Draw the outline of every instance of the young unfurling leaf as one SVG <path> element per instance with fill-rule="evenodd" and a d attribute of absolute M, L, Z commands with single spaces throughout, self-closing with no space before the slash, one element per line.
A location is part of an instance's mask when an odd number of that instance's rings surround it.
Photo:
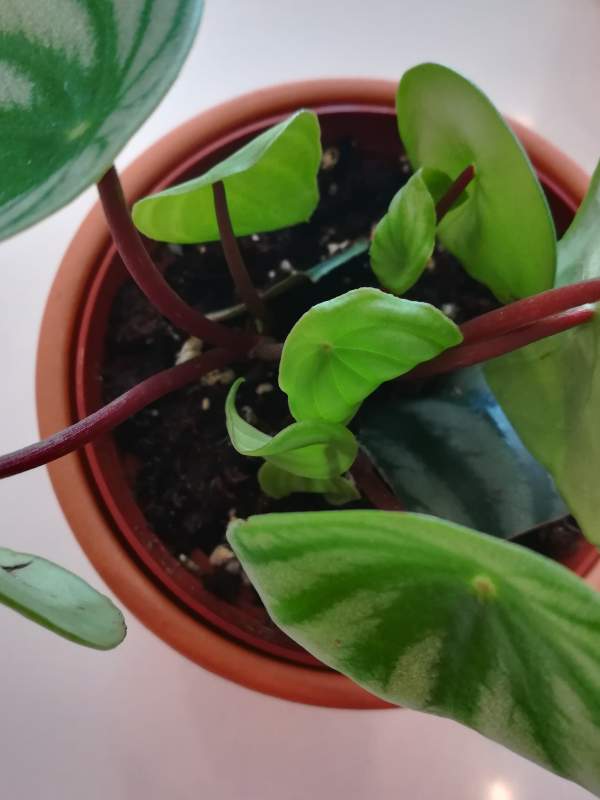
<path fill-rule="evenodd" d="M 297 476 L 314 479 L 326 479 L 339 476 L 348 469 L 356 458 L 357 450 L 357 442 L 352 433 L 341 425 L 320 421 L 294 423 L 281 431 L 274 437 L 265 434 L 244 420 L 238 413 L 235 406 L 236 394 L 244 379 L 238 379 L 231 387 L 226 402 L 226 425 L 232 444 L 237 451 L 249 457 L 262 457 L 278 467 Z"/>
<path fill-rule="evenodd" d="M 432 254 L 435 245 L 436 213 L 434 201 L 423 176 L 422 170 L 418 170 L 396 194 L 392 200 L 388 211 L 376 227 L 370 250 L 371 265 L 380 283 L 387 289 L 398 295 L 403 294 L 418 280 Z"/>
<path fill-rule="evenodd" d="M 378 696 L 404 706 L 452 718 L 598 794 L 600 788 L 600 595 L 563 567 L 524 548 L 436 518 L 407 513 L 360 510 L 265 515 L 231 524 L 227 538 L 277 625 L 327 665 L 347 675 Z"/>
<path fill-rule="evenodd" d="M 460 343 L 462 336 L 456 325 L 432 305 L 397 298 L 374 288 L 360 288 L 315 306 L 302 316 L 287 337 L 282 354 L 279 377 L 280 388 L 287 393 L 292 415 L 299 420 L 325 420 L 336 423 L 345 423 L 353 416 L 364 399 L 382 383 L 406 373 L 418 364 L 431 359 L 447 348 Z"/>
<path fill-rule="evenodd" d="M 310 111 L 301 110 L 261 134 L 201 176 L 138 201 L 133 207 L 133 219 L 139 230 L 150 238 L 175 243 L 195 243 L 217 241 L 220 237 L 214 205 L 212 186 L 219 181 L 224 183 L 229 211 L 235 235 L 240 236 L 283 228 L 308 220 L 318 203 L 317 174 L 321 159 L 320 129 L 317 115 Z"/>
<path fill-rule="evenodd" d="M 20 553 L 0 547 L 0 603 L 8 606 L 32 620 L 60 635 L 77 643 L 98 649 L 108 649 L 116 647 L 125 638 L 126 628 L 122 615 L 109 599 L 95 590 L 79 577 L 57 565 L 40 557 Z"/>
<path fill-rule="evenodd" d="M 467 190 L 468 200 L 447 213 L 437 229 L 439 238 L 473 276 L 488 286 L 503 303 L 543 291 L 553 285 L 556 256 L 556 240 L 552 218 L 540 184 L 522 147 L 490 100 L 473 84 L 452 70 L 437 64 L 422 64 L 407 71 L 400 82 L 397 97 L 397 113 L 401 138 L 414 168 L 430 167 L 455 178 L 468 165 L 474 165 L 476 176 Z"/>
<path fill-rule="evenodd" d="M 310 493 L 323 494 L 328 502 L 337 506 L 343 505 L 354 500 L 359 499 L 360 495 L 353 482 L 341 476 L 324 479 L 306 478 L 295 475 L 282 469 L 267 461 L 260 468 L 258 474 L 259 485 L 265 494 L 276 499 L 280 499 L 294 493 Z"/>

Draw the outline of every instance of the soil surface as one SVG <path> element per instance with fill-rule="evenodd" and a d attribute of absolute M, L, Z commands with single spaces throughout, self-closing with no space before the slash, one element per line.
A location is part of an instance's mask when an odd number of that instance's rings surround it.
<path fill-rule="evenodd" d="M 260 604 L 223 538 L 230 518 L 287 510 L 318 510 L 331 508 L 319 495 L 297 494 L 279 502 L 262 495 L 255 477 L 262 460 L 242 457 L 230 446 L 224 422 L 224 402 L 231 383 L 240 374 L 247 378 L 238 395 L 238 408 L 247 420 L 271 435 L 292 422 L 285 397 L 277 387 L 277 366 L 259 363 L 220 370 L 146 408 L 116 430 L 117 445 L 130 473 L 136 498 L 152 529 L 175 555 L 209 589 L 228 602 Z M 386 211 L 392 196 L 411 174 L 405 157 L 390 162 L 359 150 L 349 139 L 325 152 L 320 177 L 321 203 L 310 222 L 284 231 L 241 239 L 241 248 L 255 285 L 264 290 L 286 278 L 294 271 L 306 270 L 368 235 Z M 155 311 L 130 280 L 123 285 L 112 308 L 103 372 L 104 398 L 107 402 L 152 374 L 173 365 L 182 349 L 196 346 Z M 196 246 L 149 245 L 170 284 L 192 305 L 208 313 L 238 304 L 219 244 Z M 498 305 L 492 295 L 467 275 L 451 255 L 438 247 L 423 276 L 407 296 L 434 304 L 459 324 Z M 354 288 L 376 284 L 366 255 L 358 257 L 314 285 L 306 283 L 270 302 L 273 334 L 281 340 L 301 314 L 315 303 Z M 527 534 L 525 544 L 554 558 L 566 555 L 574 549 L 578 532 L 575 522 L 567 520 Z M 369 507 L 364 500 L 345 507 Z M 249 324 L 242 316 L 236 324 Z"/>

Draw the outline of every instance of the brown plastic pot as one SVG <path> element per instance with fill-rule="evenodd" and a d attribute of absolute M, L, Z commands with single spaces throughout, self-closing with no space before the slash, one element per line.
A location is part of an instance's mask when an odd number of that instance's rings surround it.
<path fill-rule="evenodd" d="M 166 549 L 147 524 L 134 499 L 126 466 L 121 460 L 110 435 L 48 466 L 58 500 L 81 546 L 114 593 L 148 628 L 189 658 L 208 669 L 251 688 L 291 700 L 325 706 L 353 708 L 384 708 L 388 706 L 345 678 L 323 667 L 286 637 L 268 627 L 249 612 L 240 611 L 214 598 Z M 176 129 L 141 156 L 122 176 L 126 193 L 131 200 L 206 169 L 257 132 L 299 107 L 310 107 L 319 112 L 325 143 L 349 133 L 365 146 L 395 158 L 399 151 L 394 112 L 394 83 L 374 80 L 325 80 L 292 84 L 259 91 L 214 108 Z M 40 432 L 46 436 L 98 408 L 101 399 L 100 368 L 110 305 L 126 274 L 113 246 L 100 209 L 97 205 L 89 214 L 68 249 L 51 290 L 42 325 L 37 364 L 37 395 Z M 515 124 L 517 131 L 545 185 L 559 230 L 567 225 L 585 192 L 588 177 L 573 163 L 538 136 Z M 584 542 L 566 565 L 585 577 L 597 561 L 597 552 Z"/>

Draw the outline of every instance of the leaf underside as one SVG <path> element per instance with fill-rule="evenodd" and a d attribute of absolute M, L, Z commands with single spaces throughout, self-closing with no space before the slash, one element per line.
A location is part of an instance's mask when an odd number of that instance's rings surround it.
<path fill-rule="evenodd" d="M 594 792 L 600 792 L 600 596 L 563 567 L 521 547 L 436 518 L 396 512 L 366 511 L 336 511 L 265 515 L 231 524 L 228 539 L 275 622 L 289 635 L 330 667 L 342 672 L 378 696 L 404 706 L 452 718 Z"/>
<path fill-rule="evenodd" d="M 243 147 L 199 177 L 138 201 L 133 208 L 133 219 L 139 230 L 148 237 L 158 240 L 180 243 L 199 243 L 219 240 L 220 236 L 214 206 L 212 186 L 219 181 L 224 182 L 230 218 L 236 236 L 272 231 L 307 221 L 317 206 L 319 197 L 317 175 L 321 159 L 320 128 L 315 112 L 301 110 L 277 125 L 268 129 Z"/>
<path fill-rule="evenodd" d="M 121 149 L 157 105 L 177 75 L 191 45 L 202 14 L 204 0 L 175 0 L 169 3 L 154 0 L 4 0 L 0 17 L 0 174 L 0 238 L 6 238 L 54 212 L 102 177 Z"/>
<path fill-rule="evenodd" d="M 333 505 L 339 506 L 361 498 L 353 482 L 341 476 L 323 479 L 301 477 L 288 472 L 267 461 L 261 467 L 258 472 L 258 479 L 260 487 L 265 494 L 276 499 L 280 499 L 294 493 L 312 493 L 323 494 L 326 500 Z"/>
<path fill-rule="evenodd" d="M 0 547 L 0 603 L 7 605 L 35 622 L 76 643 L 98 649 L 110 649 L 115 647 L 125 638 L 126 628 L 122 615 L 109 599 L 95 590 L 79 577 L 57 565 L 42 558 Z"/>

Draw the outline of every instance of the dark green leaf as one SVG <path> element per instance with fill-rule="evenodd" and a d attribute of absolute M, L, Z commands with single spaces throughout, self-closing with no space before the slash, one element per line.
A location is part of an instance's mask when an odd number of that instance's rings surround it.
<path fill-rule="evenodd" d="M 370 251 L 370 255 L 372 267 L 380 283 L 387 289 L 398 295 L 403 294 L 418 280 L 434 250 L 436 227 L 436 212 L 433 198 L 420 169 L 409 180 L 395 195 L 386 214 L 376 227 Z"/>
<path fill-rule="evenodd" d="M 373 288 L 360 288 L 315 306 L 302 316 L 286 339 L 280 365 L 279 384 L 288 397 L 291 411 L 296 419 L 315 420 L 319 419 L 340 423 L 347 422 L 354 414 L 362 401 L 382 383 L 407 372 L 418 364 L 434 357 L 447 348 L 460 343 L 462 337 L 457 326 L 431 305 L 398 298 Z"/>
<path fill-rule="evenodd" d="M 569 514 L 551 478 L 523 445 L 486 384 L 480 367 L 453 373 L 437 382 L 432 391 L 423 397 L 381 395 L 368 402 L 361 417 L 358 434 L 359 442 L 408 511 L 428 513 L 505 538 L 512 538 L 534 527 Z"/>
<path fill-rule="evenodd" d="M 0 139 L 2 143 L 0 155 L 0 238 L 4 238 L 35 223 L 68 202 L 103 175 L 127 141 L 157 105 L 177 75 L 192 42 L 202 14 L 204 0 L 128 0 L 121 2 L 102 0 L 55 0 L 51 3 L 38 0 L 11 0 L 3 3 L 0 15 Z"/>
<path fill-rule="evenodd" d="M 553 285 L 556 258 L 554 229 L 551 215 L 541 187 L 525 153 L 497 110 L 480 90 L 456 72 L 436 64 L 422 64 L 406 72 L 399 85 L 397 107 L 400 134 L 408 155 L 414 167 L 427 167 L 440 170 L 454 179 L 469 165 L 475 165 L 476 177 L 466 189 L 468 200 L 447 213 L 438 229 L 439 238 L 473 276 L 488 286 L 502 302 L 506 302 L 548 289 Z"/>
<path fill-rule="evenodd" d="M 231 387 L 226 402 L 226 425 L 232 444 L 237 451 L 246 456 L 265 458 L 276 466 L 301 477 L 319 479 L 325 479 L 338 476 L 349 468 L 355 459 L 357 452 L 357 442 L 352 433 L 341 425 L 318 421 L 311 421 L 295 423 L 282 430 L 274 437 L 265 434 L 245 421 L 237 412 L 235 405 L 236 394 L 243 380 L 239 378 Z"/>
<path fill-rule="evenodd" d="M 267 495 L 276 499 L 280 499 L 296 492 L 323 494 L 332 505 L 343 505 L 359 498 L 360 496 L 353 482 L 340 476 L 326 479 L 304 478 L 288 472 L 269 462 L 265 462 L 258 471 L 258 480 L 262 490 Z"/>
<path fill-rule="evenodd" d="M 32 555 L 19 553 L 5 548 L 0 548 L 0 602 L 10 607 L 41 625 L 76 643 L 103 650 L 116 647 L 125 637 L 126 627 L 121 613 L 107 597 L 103 596 L 74 574 L 49 561 Z"/>
<path fill-rule="evenodd" d="M 317 115 L 310 111 L 302 110 L 264 132 L 233 154 L 199 177 L 138 201 L 133 207 L 133 219 L 140 231 L 155 240 L 183 243 L 213 242 L 220 238 L 214 206 L 212 186 L 219 181 L 224 182 L 229 211 L 236 236 L 276 230 L 309 220 L 319 200 L 317 174 L 321 159 L 320 129 Z"/>
<path fill-rule="evenodd" d="M 335 511 L 258 516 L 231 524 L 228 539 L 277 625 L 317 657 L 379 696 L 394 703 L 454 719 L 596 793 L 600 790 L 600 595 L 566 569 L 524 548 L 432 517 L 382 511 Z"/>

